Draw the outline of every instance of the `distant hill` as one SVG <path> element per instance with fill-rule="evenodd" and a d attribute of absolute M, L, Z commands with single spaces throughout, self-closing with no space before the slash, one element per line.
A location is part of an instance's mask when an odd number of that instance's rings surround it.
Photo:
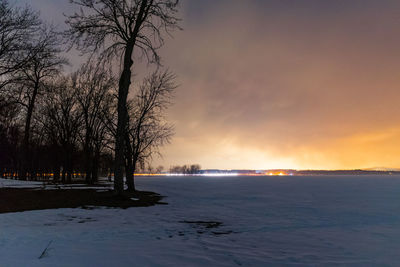
<path fill-rule="evenodd" d="M 362 170 L 371 171 L 390 171 L 388 172 L 393 171 L 400 171 L 400 168 L 393 168 L 379 167 L 376 167 L 372 168 L 367 168 Z"/>

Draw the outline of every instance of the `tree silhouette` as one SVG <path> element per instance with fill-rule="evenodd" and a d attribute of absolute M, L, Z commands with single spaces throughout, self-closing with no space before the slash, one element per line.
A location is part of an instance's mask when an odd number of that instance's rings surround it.
<path fill-rule="evenodd" d="M 31 58 L 36 53 L 35 46 L 32 46 L 31 40 L 35 40 L 35 35 L 41 25 L 38 14 L 34 12 L 29 8 L 17 8 L 11 7 L 7 0 L 0 0 L 0 89 L 10 82 L 8 75 L 21 68 L 24 67 Z"/>
<path fill-rule="evenodd" d="M 29 172 L 29 160 L 30 150 L 29 146 L 31 131 L 32 116 L 34 111 L 37 99 L 43 93 L 46 80 L 58 75 L 60 72 L 62 66 L 68 62 L 60 56 L 61 49 L 60 48 L 60 40 L 57 33 L 50 27 L 43 26 L 36 34 L 36 39 L 31 41 L 30 46 L 34 48 L 36 52 L 29 59 L 25 64 L 24 67 L 19 69 L 12 75 L 13 79 L 10 91 L 10 99 L 14 99 L 15 102 L 21 105 L 25 112 L 24 134 L 22 146 L 22 163 L 19 178 L 25 181 L 27 172 Z"/>
<path fill-rule="evenodd" d="M 106 137 L 108 128 L 105 121 L 105 117 L 111 107 L 113 99 L 112 95 L 112 91 L 117 86 L 116 81 L 110 72 L 106 70 L 97 63 L 88 62 L 72 75 L 72 86 L 76 94 L 79 108 L 82 118 L 82 123 L 81 140 L 84 156 L 85 174 L 86 182 L 90 184 L 98 181 L 98 168 L 101 152 L 107 141 Z"/>
<path fill-rule="evenodd" d="M 115 146 L 114 189 L 119 194 L 123 192 L 123 172 L 125 157 L 125 143 L 127 132 L 126 126 L 128 121 L 127 106 L 127 98 L 131 82 L 132 67 L 134 63 L 134 58 L 145 56 L 149 62 L 160 64 L 160 60 L 157 50 L 165 43 L 161 33 L 178 27 L 177 9 L 178 1 L 173 0 L 69 0 L 80 7 L 80 11 L 68 17 L 67 22 L 71 28 L 65 34 L 71 38 L 71 43 L 84 52 L 98 52 L 103 59 L 111 60 L 118 57 L 122 69 L 119 79 L 118 102 L 118 116 Z"/>
<path fill-rule="evenodd" d="M 173 127 L 165 122 L 164 112 L 171 104 L 170 100 L 172 96 L 173 92 L 176 87 L 175 81 L 175 76 L 167 71 L 162 72 L 156 72 L 146 78 L 139 88 L 137 93 L 130 103 L 128 111 L 129 115 L 128 133 L 126 137 L 126 178 L 128 190 L 135 191 L 134 180 L 134 173 L 139 162 L 143 163 L 149 160 L 157 152 L 159 147 L 169 142 L 173 132 Z"/>

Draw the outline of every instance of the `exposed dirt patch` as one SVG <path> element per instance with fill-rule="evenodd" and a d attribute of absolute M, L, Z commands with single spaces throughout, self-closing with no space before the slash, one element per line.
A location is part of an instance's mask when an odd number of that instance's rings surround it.
<path fill-rule="evenodd" d="M 222 235 L 226 235 L 230 234 L 235 233 L 235 232 L 231 230 L 221 231 L 217 231 L 218 227 L 224 226 L 222 222 L 216 221 L 191 221 L 183 220 L 185 221 L 180 221 L 178 222 L 183 223 L 191 225 L 193 229 L 195 229 L 197 234 L 204 234 L 206 233 L 211 234 L 217 236 Z M 181 231 L 177 233 L 180 237 L 185 235 L 185 233 Z"/>
<path fill-rule="evenodd" d="M 0 213 L 16 212 L 32 210 L 54 209 L 61 208 L 83 208 L 92 209 L 100 206 L 104 207 L 117 208 L 144 207 L 167 203 L 161 202 L 163 196 L 153 192 L 142 191 L 138 191 L 130 193 L 126 193 L 122 196 L 116 196 L 113 191 L 99 192 L 93 189 L 80 189 L 76 190 L 72 189 L 47 190 L 7 188 L 0 188 Z"/>
<path fill-rule="evenodd" d="M 186 221 L 179 221 L 182 223 L 192 224 L 193 225 L 205 228 L 217 228 L 222 225 L 222 222 L 214 221 L 190 221 L 184 220 Z"/>

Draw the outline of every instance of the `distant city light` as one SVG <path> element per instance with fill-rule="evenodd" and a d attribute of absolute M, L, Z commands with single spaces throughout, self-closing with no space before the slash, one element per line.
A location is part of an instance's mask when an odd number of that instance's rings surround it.
<path fill-rule="evenodd" d="M 240 176 L 285 176 L 290 175 L 292 177 L 293 173 L 288 174 L 284 172 L 280 171 L 270 172 L 254 172 L 256 173 L 251 172 L 247 173 L 243 172 L 232 172 L 228 171 L 226 172 L 206 172 L 194 174 L 172 173 L 138 173 L 134 175 L 137 176 L 194 176 L 215 177 L 219 177 Z"/>

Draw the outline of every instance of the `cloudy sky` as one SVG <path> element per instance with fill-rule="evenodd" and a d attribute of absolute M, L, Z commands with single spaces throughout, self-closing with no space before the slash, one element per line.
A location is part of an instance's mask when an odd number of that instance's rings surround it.
<path fill-rule="evenodd" d="M 204 168 L 251 168 L 255 169 L 276 168 L 325 169 L 380 167 L 400 167 L 400 1 L 378 0 L 274 0 L 182 0 L 181 13 L 183 31 L 175 32 L 162 50 L 163 63 L 177 74 L 180 86 L 176 92 L 175 104 L 168 113 L 168 117 L 175 125 L 175 135 L 172 143 L 163 149 L 164 158 L 155 160 L 154 165 L 170 166 L 176 164 L 199 163 Z M 40 10 L 45 19 L 64 28 L 62 13 L 71 13 L 73 9 L 68 0 L 17 0 L 18 3 L 28 3 L 35 9 Z M 74 56 L 71 63 L 78 64 L 80 59 Z"/>

